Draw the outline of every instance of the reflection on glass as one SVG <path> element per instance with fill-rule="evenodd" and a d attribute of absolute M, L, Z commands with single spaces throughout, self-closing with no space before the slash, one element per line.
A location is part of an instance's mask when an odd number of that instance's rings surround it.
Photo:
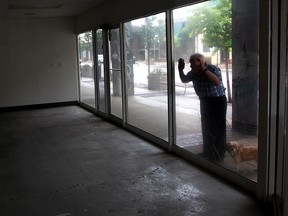
<path fill-rule="evenodd" d="M 167 88 L 166 38 L 165 13 L 159 14 L 125 23 L 125 49 L 126 69 L 128 101 L 128 105 L 127 122 L 132 125 L 163 139 L 168 140 L 168 133 Z"/>
<path fill-rule="evenodd" d="M 104 114 L 106 106 L 105 99 L 105 86 L 104 84 L 106 79 L 104 71 L 104 59 L 103 44 L 102 29 L 98 29 L 96 32 L 96 42 L 97 60 L 97 66 L 98 84 L 98 106 L 99 111 L 103 112 Z"/>
<path fill-rule="evenodd" d="M 95 108 L 95 95 L 94 74 L 94 61 L 93 54 L 92 31 L 89 31 L 78 35 L 78 50 L 79 62 L 80 84 L 80 101 L 90 106 Z"/>
<path fill-rule="evenodd" d="M 226 127 L 226 142 L 227 146 L 223 161 L 217 162 L 219 165 L 232 170 L 254 181 L 257 181 L 257 164 L 255 160 L 257 154 L 258 138 L 257 134 L 258 122 L 258 15 L 258 3 L 246 0 L 242 1 L 239 0 L 233 1 L 233 6 L 231 0 L 222 0 L 218 1 L 209 1 L 182 8 L 177 9 L 173 11 L 174 33 L 175 77 L 176 105 L 176 144 L 202 157 L 203 157 L 203 140 L 207 139 L 203 135 L 200 110 L 200 100 L 194 89 L 193 82 L 185 83 L 181 82 L 178 71 L 178 60 L 180 57 L 185 59 L 184 75 L 191 70 L 189 61 L 189 57 L 194 53 L 201 53 L 204 57 L 207 63 L 215 65 L 221 69 L 222 78 L 222 82 L 226 90 L 227 104 Z M 245 152 L 249 152 L 252 156 L 243 156 L 240 163 L 235 162 L 237 157 L 241 157 L 240 151 L 231 145 L 231 141 L 233 145 L 238 143 Z M 218 138 L 214 136 L 216 143 Z M 215 141 L 209 141 L 210 144 Z"/>
<path fill-rule="evenodd" d="M 116 29 L 111 29 L 110 31 L 109 46 L 109 55 L 110 53 L 109 61 L 110 83 L 110 94 L 111 110 L 111 114 L 112 114 L 117 117 L 122 118 L 122 95 L 121 66 L 120 45 L 120 39 L 119 30 L 118 28 Z"/>

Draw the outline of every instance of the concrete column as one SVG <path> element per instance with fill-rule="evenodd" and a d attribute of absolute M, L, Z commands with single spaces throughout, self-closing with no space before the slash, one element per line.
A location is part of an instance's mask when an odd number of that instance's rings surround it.
<path fill-rule="evenodd" d="M 259 0 L 232 0 L 232 25 L 233 29 L 232 38 L 232 57 L 233 61 L 232 68 L 233 72 L 232 77 L 232 99 L 233 97 L 232 106 L 232 125 L 233 129 L 250 134 L 256 134 L 258 126 L 258 75 L 259 77 L 258 55 L 259 9 Z"/>

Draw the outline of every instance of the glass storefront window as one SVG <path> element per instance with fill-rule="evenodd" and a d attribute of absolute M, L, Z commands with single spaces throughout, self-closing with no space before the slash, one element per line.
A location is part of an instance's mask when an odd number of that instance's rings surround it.
<path fill-rule="evenodd" d="M 200 157 L 211 161 L 226 169 L 230 170 L 251 180 L 257 182 L 258 113 L 259 71 L 258 33 L 259 29 L 259 2 L 246 0 L 220 0 L 218 1 L 208 1 L 172 10 L 173 34 L 173 48 L 175 80 L 172 75 L 173 83 L 168 83 L 167 74 L 167 46 L 171 46 L 166 39 L 166 13 L 161 13 L 134 20 L 124 23 L 123 28 L 124 58 L 122 58 L 121 33 L 120 28 L 111 28 L 102 40 L 102 30 L 96 30 L 97 76 L 97 99 L 98 105 L 97 109 L 119 119 L 132 126 L 188 151 Z M 193 53 L 201 53 L 208 70 L 219 71 L 218 77 L 225 90 L 225 106 L 222 110 L 224 114 L 220 124 L 219 119 L 207 118 L 207 109 L 213 113 L 217 107 L 209 105 L 202 111 L 207 101 L 205 97 L 200 97 L 199 92 L 194 91 L 197 84 L 192 81 L 185 83 L 181 80 L 178 71 L 178 58 L 185 59 L 184 75 L 191 71 L 189 59 Z M 92 38 L 92 31 L 78 35 L 80 66 L 80 98 L 82 102 L 95 107 L 94 76 L 83 70 L 81 66 L 89 63 L 93 69 L 93 63 Z M 174 109 L 168 111 L 168 85 L 174 85 L 175 92 L 169 95 L 170 99 L 175 99 L 170 105 L 175 102 L 175 119 L 168 121 L 169 116 L 173 116 Z M 108 67 L 104 74 L 103 45 L 106 47 L 109 54 L 107 63 Z M 247 154 L 238 162 L 235 155 L 239 153 L 237 148 L 242 148 Z M 215 158 L 207 157 L 207 148 Z M 109 100 L 105 98 L 105 92 L 110 93 Z M 172 124 L 169 132 L 177 134 L 169 134 L 168 122 Z M 121 69 L 125 68 L 125 76 Z M 234 143 L 240 144 L 235 148 Z M 209 127 L 205 119 L 210 119 L 208 123 Z M 105 74 L 110 77 L 105 79 Z M 108 41 L 105 45 L 102 41 Z M 218 128 L 222 128 L 221 133 Z"/>
<path fill-rule="evenodd" d="M 120 32 L 119 28 L 115 28 L 110 30 L 109 35 L 109 64 L 110 86 L 110 96 L 111 114 L 119 118 L 122 118 L 122 73 L 121 66 L 122 62 L 121 61 L 120 40 Z"/>
<path fill-rule="evenodd" d="M 258 133 L 258 76 L 259 72 L 258 65 L 258 1 L 254 2 L 249 1 L 235 0 L 232 5 L 232 0 L 222 0 L 218 1 L 209 1 L 173 10 L 175 71 L 176 115 L 176 145 L 202 157 L 212 161 L 243 176 L 257 182 L 257 162 L 253 159 L 257 159 Z M 191 70 L 189 61 L 190 55 L 195 53 L 200 53 L 204 56 L 204 60 L 207 64 L 214 65 L 221 69 L 222 83 L 226 89 L 227 104 L 226 123 L 226 128 L 221 135 L 214 135 L 218 132 L 214 129 L 220 127 L 218 120 L 214 120 L 208 124 L 211 125 L 216 122 L 212 128 L 206 128 L 206 118 L 207 109 L 204 106 L 207 100 L 199 97 L 194 88 L 197 83 L 190 82 L 185 84 L 181 82 L 178 71 L 178 59 L 182 57 L 185 61 L 184 75 Z M 227 151 L 222 155 L 219 149 L 219 145 L 228 145 Z M 234 147 L 235 142 L 240 145 L 238 147 L 244 149 L 247 155 L 241 155 L 240 151 Z M 210 156 L 214 152 L 220 159 L 216 160 Z M 226 143 L 219 144 L 219 141 L 226 136 Z M 241 157 L 241 162 L 237 163 L 237 157 Z M 215 110 L 216 106 L 209 110 Z"/>
<path fill-rule="evenodd" d="M 95 95 L 94 74 L 94 65 L 93 48 L 93 44 L 92 31 L 89 31 L 78 35 L 78 48 L 79 66 L 80 88 L 80 101 L 94 108 L 95 108 Z"/>
<path fill-rule="evenodd" d="M 168 140 L 168 116 L 167 93 L 167 70 L 166 47 L 166 38 L 165 13 L 158 14 L 124 23 L 125 39 L 125 52 L 127 85 L 128 104 L 127 111 L 127 123 L 165 140 Z"/>
<path fill-rule="evenodd" d="M 101 112 L 105 113 L 106 109 L 106 102 L 105 87 L 105 83 L 106 77 L 104 71 L 104 59 L 103 40 L 103 31 L 102 29 L 98 29 L 96 32 L 96 46 L 97 62 L 97 66 L 98 86 L 97 84 L 98 90 L 98 103 L 99 107 L 98 108 Z"/>

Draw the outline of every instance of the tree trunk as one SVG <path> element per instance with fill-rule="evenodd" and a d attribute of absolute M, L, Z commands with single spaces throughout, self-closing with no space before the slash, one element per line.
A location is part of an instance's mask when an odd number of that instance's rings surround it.
<path fill-rule="evenodd" d="M 148 52 L 147 57 L 148 70 L 148 74 L 150 74 L 151 71 L 150 66 L 150 47 L 147 48 L 147 54 Z"/>
<path fill-rule="evenodd" d="M 226 71 L 227 85 L 228 101 L 228 103 L 231 103 L 232 101 L 231 94 L 230 83 L 229 70 L 228 65 L 229 57 L 228 59 L 229 55 L 229 52 L 227 51 L 225 51 L 225 63 Z"/>

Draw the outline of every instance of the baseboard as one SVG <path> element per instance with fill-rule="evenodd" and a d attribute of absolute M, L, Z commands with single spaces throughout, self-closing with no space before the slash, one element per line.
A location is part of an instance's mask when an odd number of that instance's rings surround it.
<path fill-rule="evenodd" d="M 19 111 L 35 109 L 53 108 L 56 107 L 68 106 L 79 105 L 79 102 L 77 101 L 69 101 L 65 102 L 60 102 L 52 103 L 38 104 L 26 105 L 20 106 L 4 107 L 0 107 L 0 112 L 6 112 Z"/>

